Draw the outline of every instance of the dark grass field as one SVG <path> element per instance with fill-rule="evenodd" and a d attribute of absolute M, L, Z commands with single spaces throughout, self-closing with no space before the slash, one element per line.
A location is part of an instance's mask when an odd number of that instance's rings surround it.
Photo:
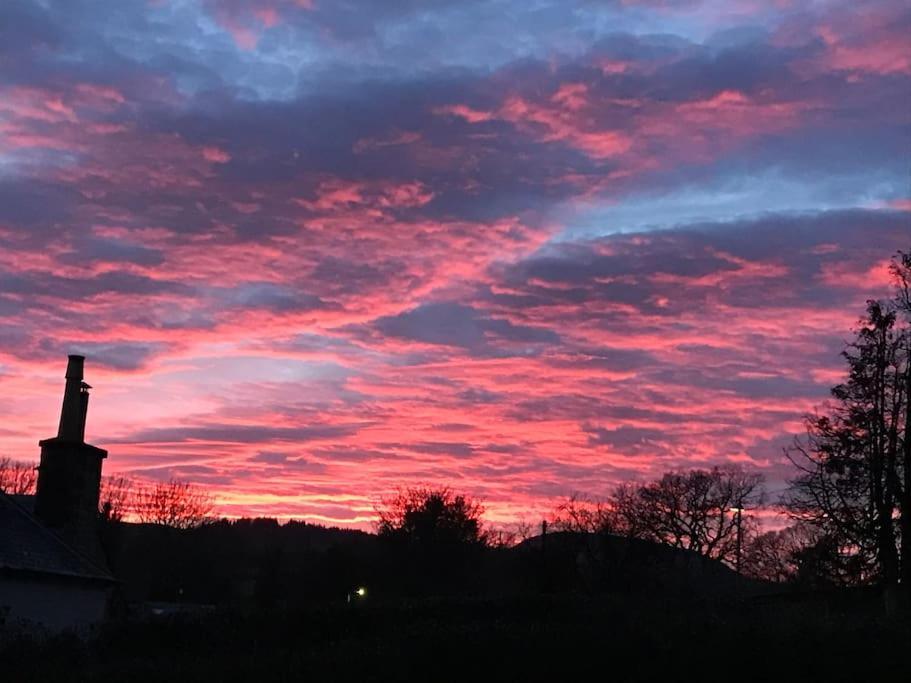
<path fill-rule="evenodd" d="M 699 603 L 624 596 L 560 596 L 501 600 L 443 599 L 391 604 L 367 603 L 354 608 L 343 605 L 300 610 L 264 612 L 222 611 L 113 623 L 90 639 L 62 636 L 46 639 L 5 632 L 0 649 L 0 669 L 3 681 L 109 681 L 113 682 L 176 681 L 360 681 L 383 680 L 442 681 L 508 680 L 726 681 L 732 683 L 748 680 L 837 681 L 893 680 L 904 669 L 911 632 L 907 619 L 883 616 L 876 600 L 765 599 L 758 602 Z"/>

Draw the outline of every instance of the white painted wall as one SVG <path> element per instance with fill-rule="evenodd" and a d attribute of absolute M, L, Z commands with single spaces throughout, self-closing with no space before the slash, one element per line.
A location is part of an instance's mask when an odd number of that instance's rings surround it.
<path fill-rule="evenodd" d="M 0 576 L 0 618 L 4 618 L 7 624 L 22 622 L 37 624 L 53 632 L 69 629 L 84 629 L 102 621 L 106 613 L 110 589 L 104 586 L 85 583 L 60 577 L 34 578 L 8 574 Z"/>

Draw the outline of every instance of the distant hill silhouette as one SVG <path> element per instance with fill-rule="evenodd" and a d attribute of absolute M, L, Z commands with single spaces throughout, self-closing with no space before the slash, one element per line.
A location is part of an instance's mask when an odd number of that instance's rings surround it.
<path fill-rule="evenodd" d="M 525 540 L 512 550 L 530 565 L 537 556 L 549 589 L 558 590 L 573 587 L 614 592 L 650 592 L 698 597 L 746 596 L 762 594 L 774 589 L 773 585 L 745 578 L 723 563 L 692 551 L 643 540 L 608 534 L 596 534 L 564 531 L 550 533 Z"/>
<path fill-rule="evenodd" d="M 154 601 L 184 601 L 212 604 L 252 602 L 263 605 L 308 602 L 343 596 L 359 579 L 371 556 L 375 554 L 376 537 L 361 531 L 329 527 L 293 521 L 280 525 L 275 519 L 221 521 L 194 529 L 180 530 L 157 525 L 124 523 L 117 526 L 111 541 L 113 570 L 123 583 L 125 597 L 129 602 Z"/>
<path fill-rule="evenodd" d="M 272 519 L 244 519 L 216 523 L 185 531 L 147 524 L 120 524 L 112 541 L 112 565 L 123 586 L 123 597 L 130 603 L 158 602 L 208 604 L 251 604 L 267 607 L 342 601 L 355 586 L 368 585 L 376 599 L 398 595 L 447 594 L 506 595 L 570 592 L 648 593 L 709 598 L 767 593 L 771 586 L 743 578 L 723 564 L 691 552 L 641 540 L 605 535 L 559 532 L 531 538 L 513 547 L 488 549 L 473 561 L 459 583 L 426 581 L 419 586 L 411 585 L 410 559 L 372 533 L 296 522 L 281 524 Z"/>

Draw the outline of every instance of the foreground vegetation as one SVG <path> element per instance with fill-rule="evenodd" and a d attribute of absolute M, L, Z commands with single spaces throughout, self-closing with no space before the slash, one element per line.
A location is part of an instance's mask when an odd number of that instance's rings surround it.
<path fill-rule="evenodd" d="M 584 678 L 631 680 L 884 680 L 900 668 L 902 653 L 911 635 L 908 623 L 892 622 L 880 612 L 878 595 L 842 592 L 835 596 L 817 595 L 794 599 L 770 598 L 712 603 L 615 595 L 526 596 L 507 599 L 429 599 L 391 604 L 338 605 L 288 611 L 218 611 L 112 624 L 93 639 L 20 637 L 0 641 L 0 669 L 8 681 L 142 681 L 455 680 L 576 680 Z"/>

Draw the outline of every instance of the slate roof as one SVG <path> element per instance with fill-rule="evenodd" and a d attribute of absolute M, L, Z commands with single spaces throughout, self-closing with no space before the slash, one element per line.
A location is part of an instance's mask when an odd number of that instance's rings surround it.
<path fill-rule="evenodd" d="M 28 510 L 11 496 L 0 492 L 0 570 L 48 574 L 91 580 L 114 581 L 113 577 L 107 569 L 100 567 L 66 543 L 34 517 Z"/>

